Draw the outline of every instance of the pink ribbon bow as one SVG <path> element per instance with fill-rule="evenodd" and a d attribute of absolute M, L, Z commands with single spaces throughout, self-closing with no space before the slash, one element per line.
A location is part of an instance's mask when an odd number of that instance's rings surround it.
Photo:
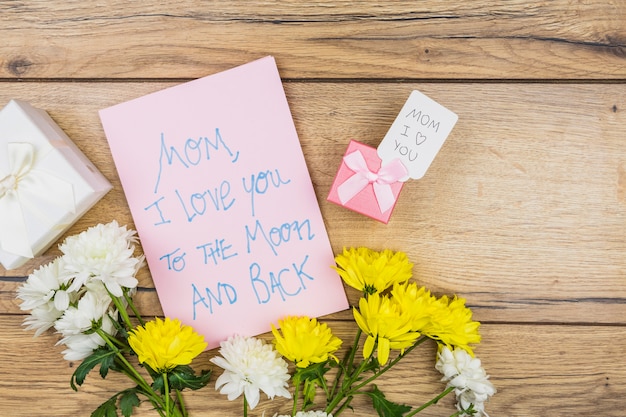
<path fill-rule="evenodd" d="M 377 172 L 371 171 L 368 167 L 363 154 L 358 150 L 344 156 L 343 160 L 347 167 L 356 173 L 336 188 L 338 196 L 343 205 L 350 200 L 371 183 L 373 186 L 374 194 L 381 212 L 384 213 L 394 205 L 395 199 L 392 189 L 390 185 L 404 178 L 408 175 L 408 171 L 399 159 L 395 159 L 380 168 Z"/>

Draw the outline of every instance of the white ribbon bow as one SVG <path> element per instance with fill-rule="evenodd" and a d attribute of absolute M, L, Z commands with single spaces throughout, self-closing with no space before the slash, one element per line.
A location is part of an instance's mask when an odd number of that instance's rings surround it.
<path fill-rule="evenodd" d="M 37 169 L 37 162 L 34 147 L 31 143 L 20 143 L 8 143 L 8 151 L 9 173 L 4 176 L 0 172 L 0 248 L 4 251 L 17 255 L 30 258 L 34 256 L 28 236 L 28 226 L 25 221 L 24 211 L 30 211 L 49 224 L 55 222 L 45 212 L 46 207 L 51 204 L 60 207 L 69 212 L 75 212 L 74 192 L 72 184 L 47 172 Z"/>

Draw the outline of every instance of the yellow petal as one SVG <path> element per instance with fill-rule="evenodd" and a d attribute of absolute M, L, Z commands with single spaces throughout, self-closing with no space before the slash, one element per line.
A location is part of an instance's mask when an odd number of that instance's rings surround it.
<path fill-rule="evenodd" d="M 375 340 L 372 336 L 368 336 L 364 344 L 363 350 L 363 354 L 364 358 L 368 358 L 372 355 L 375 344 Z"/>
<path fill-rule="evenodd" d="M 380 338 L 379 336 L 378 343 L 378 360 L 381 365 L 385 365 L 387 362 L 389 358 L 390 348 L 390 343 L 388 339 L 386 338 Z"/>

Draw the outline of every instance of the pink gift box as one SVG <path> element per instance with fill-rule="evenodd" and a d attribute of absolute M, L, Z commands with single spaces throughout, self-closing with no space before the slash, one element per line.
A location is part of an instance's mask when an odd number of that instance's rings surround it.
<path fill-rule="evenodd" d="M 327 200 L 387 224 L 404 183 L 399 180 L 406 180 L 408 172 L 399 160 L 392 161 L 387 165 L 381 168 L 381 162 L 376 149 L 352 139 L 349 144 L 330 191 Z"/>

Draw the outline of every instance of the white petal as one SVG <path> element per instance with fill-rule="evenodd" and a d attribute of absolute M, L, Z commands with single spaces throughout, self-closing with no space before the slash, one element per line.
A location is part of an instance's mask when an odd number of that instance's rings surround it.
<path fill-rule="evenodd" d="M 121 286 L 131 289 L 129 288 L 134 288 L 138 285 L 138 281 L 135 277 L 129 276 L 125 276 L 127 277 L 119 278 L 118 277 L 117 281 Z M 133 271 L 134 273 L 134 268 Z"/>
<path fill-rule="evenodd" d="M 62 311 L 66 310 L 69 306 L 70 301 L 68 293 L 64 290 L 60 290 L 55 292 L 54 299 L 54 305 L 57 310 Z"/>
<path fill-rule="evenodd" d="M 229 383 L 233 382 L 231 375 L 229 372 L 224 372 L 223 374 L 218 377 L 215 383 L 215 389 L 220 389 L 220 387 Z"/>
<path fill-rule="evenodd" d="M 121 287 L 116 281 L 108 280 L 110 281 L 105 281 L 105 285 L 106 287 L 111 293 L 113 295 L 116 297 L 121 297 L 123 296 L 123 292 Z"/>
<path fill-rule="evenodd" d="M 251 409 L 254 409 L 258 403 L 260 398 L 260 393 L 258 388 L 251 386 L 253 385 L 248 385 L 245 389 L 245 396 Z"/>

